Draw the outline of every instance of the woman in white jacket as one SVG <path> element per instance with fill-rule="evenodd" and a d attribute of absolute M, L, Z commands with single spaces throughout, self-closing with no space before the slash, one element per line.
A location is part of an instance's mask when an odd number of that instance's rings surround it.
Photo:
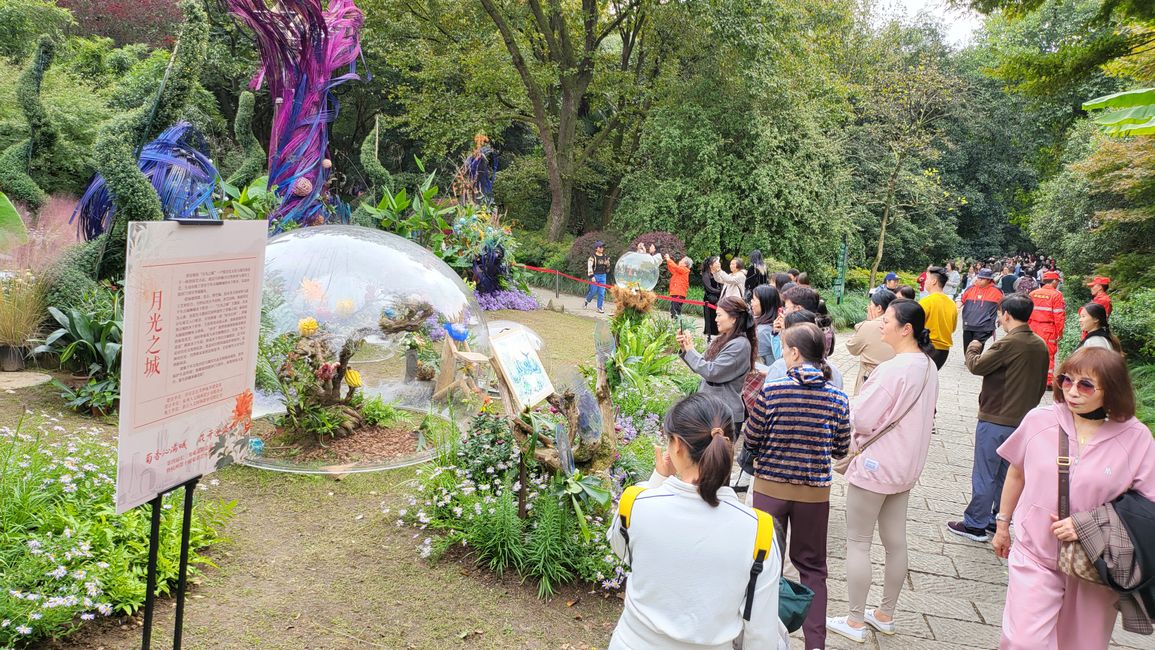
<path fill-rule="evenodd" d="M 778 588 L 781 571 L 781 552 L 775 540 L 764 562 L 763 572 L 758 576 L 749 620 L 744 620 L 745 594 L 750 579 L 758 522 L 754 510 L 742 504 L 728 484 L 732 460 L 731 437 L 732 417 L 727 406 L 709 395 L 696 394 L 671 407 L 662 426 L 670 444 L 667 452 L 655 449 L 657 460 L 654 474 L 633 503 L 625 535 L 617 512 L 610 530 L 610 542 L 615 553 L 633 567 L 627 583 L 624 611 L 610 641 L 608 650 L 731 650 L 733 641 L 742 636 L 744 650 L 777 650 L 788 646 L 778 615 Z"/>
<path fill-rule="evenodd" d="M 712 270 L 714 278 L 722 287 L 721 300 L 731 295 L 745 300 L 745 288 L 747 273 L 741 258 L 736 257 L 731 260 L 730 265 L 731 273 L 722 272 L 720 261 L 716 262 Z"/>

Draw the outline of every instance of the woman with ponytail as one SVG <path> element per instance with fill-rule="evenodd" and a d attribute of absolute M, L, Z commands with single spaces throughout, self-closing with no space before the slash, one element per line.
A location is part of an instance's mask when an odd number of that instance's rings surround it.
<path fill-rule="evenodd" d="M 865 641 L 868 625 L 883 634 L 895 634 L 894 614 L 908 568 L 906 528 L 909 493 L 922 473 L 929 450 L 938 393 L 938 371 L 931 357 L 934 350 L 922 307 L 913 300 L 901 299 L 893 301 L 884 313 L 881 326 L 882 339 L 895 350 L 895 357 L 878 365 L 851 404 L 854 428 L 850 454 L 851 460 L 845 475 L 849 484 L 846 500 L 847 551 L 846 555 L 849 615 L 827 619 L 828 629 L 859 643 Z M 878 609 L 865 610 L 871 579 L 870 549 L 876 525 L 885 551 L 885 579 L 882 600 Z"/>
<path fill-rule="evenodd" d="M 757 519 L 752 509 L 742 504 L 728 484 L 732 462 L 732 419 L 728 407 L 718 399 L 698 393 L 680 401 L 667 412 L 662 428 L 669 449 L 655 448 L 655 470 L 630 509 L 627 533 L 623 534 L 618 512 L 614 516 L 609 535 L 613 551 L 632 566 L 623 612 L 609 644 L 609 650 L 731 650 L 733 641 L 741 636 L 745 650 L 777 650 L 785 645 L 785 636 L 779 633 L 778 594 L 781 560 L 777 540 L 764 562 L 763 572 L 758 576 L 749 621 L 743 617 L 757 530 Z"/>
<path fill-rule="evenodd" d="M 830 384 L 831 369 L 824 359 L 824 336 L 819 327 L 811 323 L 800 323 L 782 332 L 782 355 L 787 367 L 787 377 L 768 382 L 763 388 L 744 428 L 745 442 L 752 456 L 754 468 L 753 506 L 774 516 L 779 546 L 784 546 L 787 529 L 790 535 L 790 559 L 799 572 L 801 582 L 815 593 L 803 627 L 806 648 L 825 648 L 826 616 L 827 539 L 830 488 L 832 483 L 831 458 L 845 458 L 849 447 L 851 431 L 849 400 L 845 393 Z"/>

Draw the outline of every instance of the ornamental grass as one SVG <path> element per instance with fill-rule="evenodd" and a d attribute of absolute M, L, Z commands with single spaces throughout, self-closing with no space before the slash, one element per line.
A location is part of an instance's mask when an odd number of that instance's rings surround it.
<path fill-rule="evenodd" d="M 9 277 L 0 278 L 0 344 L 16 347 L 23 347 L 29 339 L 34 337 L 39 331 L 46 318 L 45 286 L 43 280 L 26 271 L 16 273 Z"/>

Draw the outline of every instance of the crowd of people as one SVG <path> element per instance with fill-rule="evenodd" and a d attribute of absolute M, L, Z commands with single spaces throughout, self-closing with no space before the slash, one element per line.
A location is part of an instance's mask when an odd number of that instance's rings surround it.
<path fill-rule="evenodd" d="M 862 643 L 872 633 L 894 635 L 902 622 L 898 604 L 908 570 L 907 510 L 912 491 L 922 477 L 935 431 L 940 376 L 961 323 L 965 368 L 982 379 L 975 430 L 971 499 L 959 520 L 943 521 L 946 531 L 975 542 L 991 542 L 992 552 L 1008 561 L 1008 584 L 1000 648 L 1107 648 L 1119 610 L 1126 629 L 1150 634 L 1155 594 L 1155 559 L 1149 559 L 1147 590 L 1125 592 L 1079 577 L 1064 558 L 1089 539 L 1102 540 L 1099 556 L 1081 553 L 1084 564 L 1123 554 L 1120 517 L 1133 515 L 1155 535 L 1155 442 L 1135 414 L 1135 396 L 1117 340 L 1110 332 L 1109 278 L 1090 279 L 1094 300 L 1079 309 L 1080 347 L 1055 370 L 1055 353 L 1065 325 L 1064 279 L 1051 260 L 1027 255 L 1006 260 L 997 274 L 988 263 L 960 272 L 953 263 L 928 268 L 915 287 L 902 287 L 893 273 L 871 292 L 866 316 L 844 345 L 860 361 L 852 387 L 829 361 L 836 339 L 824 303 L 803 272 L 769 273 L 756 250 L 748 263 L 734 258 L 725 271 L 715 256 L 704 261 L 701 273 L 708 303 L 703 352 L 687 330 L 677 335 L 681 359 L 701 379 L 698 392 L 670 409 L 662 429 L 669 446 L 655 449 L 656 470 L 611 527 L 612 547 L 632 568 L 624 612 L 610 643 L 612 649 L 787 649 L 786 601 L 779 602 L 779 585 L 787 556 L 812 600 L 798 622 L 807 649 L 825 648 L 828 632 Z M 827 555 L 831 489 L 837 472 L 844 475 L 848 611 L 827 611 Z M 870 607 L 871 545 L 877 530 L 885 557 L 881 601 Z M 675 295 L 685 295 L 693 262 L 685 256 L 663 256 Z M 1131 494 L 1130 511 L 1112 504 Z M 1054 403 L 1039 405 L 1049 389 Z"/>

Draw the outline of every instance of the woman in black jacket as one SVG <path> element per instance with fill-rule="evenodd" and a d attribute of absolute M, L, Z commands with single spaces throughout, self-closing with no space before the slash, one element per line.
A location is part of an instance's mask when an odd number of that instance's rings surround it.
<path fill-rule="evenodd" d="M 704 300 L 710 305 L 717 305 L 721 296 L 722 287 L 714 278 L 712 274 L 712 266 L 720 259 L 716 256 L 710 256 L 705 262 L 702 268 L 702 279 L 704 290 Z M 719 332 L 716 321 L 716 310 L 708 306 L 703 309 L 705 322 L 704 333 L 709 343 L 713 336 L 717 336 Z"/>
<path fill-rule="evenodd" d="M 750 261 L 745 284 L 745 299 L 749 303 L 755 288 L 768 282 L 767 270 L 760 250 L 756 249 L 751 251 L 750 256 Z"/>

